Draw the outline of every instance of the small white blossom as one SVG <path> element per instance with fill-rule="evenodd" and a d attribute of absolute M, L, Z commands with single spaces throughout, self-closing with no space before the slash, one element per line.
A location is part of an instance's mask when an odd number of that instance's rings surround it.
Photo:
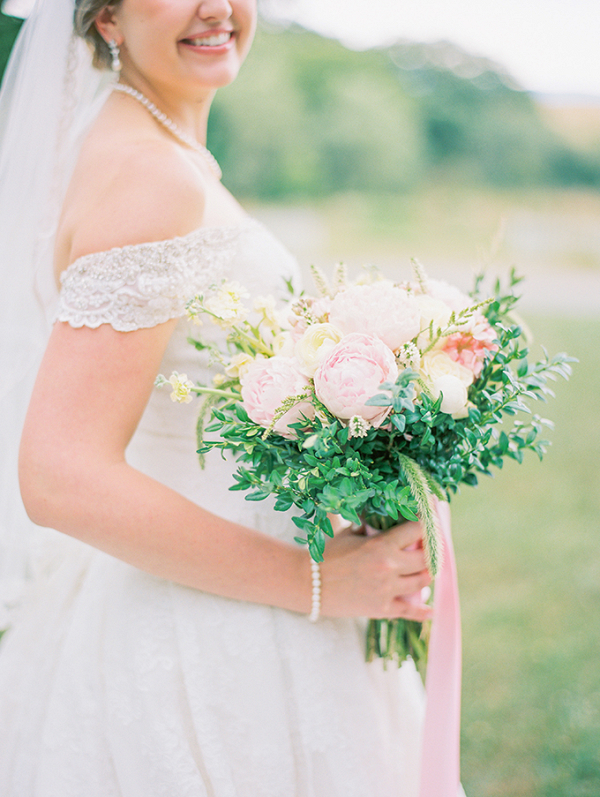
<path fill-rule="evenodd" d="M 197 294 L 194 298 L 187 302 L 185 310 L 188 318 L 190 320 L 197 326 L 201 326 L 202 322 L 199 315 L 203 312 L 203 297 Z"/>
<path fill-rule="evenodd" d="M 226 381 L 226 377 L 223 373 L 218 373 L 213 376 L 213 383 L 215 387 L 219 387 L 225 383 Z"/>
<path fill-rule="evenodd" d="M 192 382 L 188 379 L 187 374 L 178 374 L 175 370 L 167 381 L 174 388 L 170 395 L 172 401 L 182 403 L 188 403 L 192 401 L 192 397 L 191 392 L 194 386 Z"/>
<path fill-rule="evenodd" d="M 351 417 L 348 425 L 350 438 L 361 437 L 365 437 L 371 427 L 371 424 L 359 415 Z"/>
<path fill-rule="evenodd" d="M 407 342 L 401 346 L 396 356 L 398 363 L 403 366 L 413 368 L 415 371 L 419 369 L 421 361 L 421 355 L 419 349 L 413 342 Z"/>

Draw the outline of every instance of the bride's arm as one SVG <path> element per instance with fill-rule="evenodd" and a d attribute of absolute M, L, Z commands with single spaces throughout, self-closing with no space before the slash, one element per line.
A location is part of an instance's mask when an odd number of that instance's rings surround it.
<path fill-rule="evenodd" d="M 162 357 L 175 322 L 171 321 L 151 328 L 122 333 L 105 324 L 96 329 L 76 329 L 63 322 L 55 324 L 32 396 L 21 443 L 20 470 L 21 489 L 26 509 L 36 523 L 58 529 L 146 571 L 184 585 L 231 598 L 267 604 L 305 613 L 311 609 L 311 581 L 308 551 L 220 518 L 126 464 L 125 450 L 149 398 Z M 418 524 L 407 524 L 379 538 L 368 539 L 343 535 L 331 542 L 323 566 L 323 613 L 333 616 L 403 616 L 423 620 L 429 610 L 401 599 L 428 583 L 422 551 L 403 550 L 422 536 Z M 147 240 L 158 225 L 162 238 L 181 230 L 169 228 L 169 216 L 179 225 L 183 209 L 178 207 L 180 195 L 176 190 L 166 205 L 149 190 L 133 198 L 124 191 L 112 194 L 110 206 L 114 220 L 128 219 L 123 228 L 129 243 Z M 104 227 L 100 211 L 85 216 L 95 219 L 88 232 L 84 224 L 77 229 L 78 254 L 120 243 L 112 237 L 104 244 L 99 231 Z M 106 227 L 114 237 L 115 223 Z M 156 175 L 151 186 L 156 191 Z"/>
<path fill-rule="evenodd" d="M 310 571 L 307 551 L 217 517 L 172 490 L 130 467 L 123 454 L 147 401 L 172 326 L 171 322 L 148 329 L 121 334 L 105 324 L 97 329 L 74 329 L 64 322 L 55 325 L 35 387 L 22 439 L 20 478 L 25 505 L 34 522 L 61 530 L 144 570 L 179 583 L 232 598 L 274 605 L 300 612 L 310 611 Z M 427 612 L 393 598 L 415 591 L 427 582 L 421 552 L 402 551 L 422 534 L 417 524 L 409 524 L 384 538 L 343 537 L 334 541 L 323 568 L 324 613 L 336 616 L 408 614 L 420 620 Z"/>

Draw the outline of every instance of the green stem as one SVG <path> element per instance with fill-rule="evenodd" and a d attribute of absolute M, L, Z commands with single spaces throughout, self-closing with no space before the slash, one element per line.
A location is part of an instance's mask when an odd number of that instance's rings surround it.
<path fill-rule="evenodd" d="M 230 399 L 238 401 L 241 397 L 239 393 L 234 393 L 230 391 L 221 390 L 217 388 L 212 388 L 197 386 L 191 389 L 198 394 L 212 395 Z"/>

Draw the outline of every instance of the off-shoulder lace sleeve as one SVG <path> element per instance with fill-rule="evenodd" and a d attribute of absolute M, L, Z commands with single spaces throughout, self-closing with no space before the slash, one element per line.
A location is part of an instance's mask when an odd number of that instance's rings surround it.
<path fill-rule="evenodd" d="M 73 263 L 63 272 L 56 320 L 67 322 L 72 326 L 96 328 L 103 324 L 109 324 L 116 330 L 125 332 L 154 326 L 184 314 L 186 301 L 218 279 L 223 268 L 235 252 L 239 227 L 200 228 L 186 236 L 163 241 L 131 245 L 81 257 Z"/>

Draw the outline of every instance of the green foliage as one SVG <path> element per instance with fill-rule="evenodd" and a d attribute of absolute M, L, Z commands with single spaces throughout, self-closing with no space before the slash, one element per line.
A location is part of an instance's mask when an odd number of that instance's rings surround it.
<path fill-rule="evenodd" d="M 22 24 L 22 20 L 7 15 L 0 11 L 0 83 L 9 58 L 12 47 Z"/>
<path fill-rule="evenodd" d="M 391 518 L 396 522 L 403 517 L 414 520 L 417 506 L 403 477 L 388 459 L 383 438 L 373 429 L 368 431 L 367 438 L 350 438 L 348 428 L 329 417 L 316 417 L 309 430 L 302 422 L 293 425 L 297 433 L 297 439 L 287 439 L 277 435 L 264 436 L 261 428 L 249 419 L 242 405 L 238 404 L 214 411 L 215 422 L 207 427 L 206 432 L 219 432 L 220 439 L 204 443 L 199 450 L 204 453 L 213 448 L 235 451 L 239 465 L 232 490 L 248 491 L 247 500 L 262 500 L 272 494 L 277 496 L 275 510 L 286 511 L 294 506 L 301 512 L 293 521 L 303 533 L 296 541 L 308 545 L 311 557 L 322 562 L 326 537 L 333 534 L 327 513 L 337 514 L 360 527 L 364 518 Z"/>
<path fill-rule="evenodd" d="M 318 196 L 337 191 L 377 187 L 385 192 L 402 190 L 413 184 L 424 167 L 420 131 L 417 122 L 415 101 L 399 89 L 398 81 L 379 51 L 358 53 L 347 50 L 339 43 L 299 29 L 274 33 L 261 30 L 242 72 L 236 82 L 217 94 L 209 124 L 209 142 L 225 173 L 227 185 L 236 193 L 248 197 Z"/>

